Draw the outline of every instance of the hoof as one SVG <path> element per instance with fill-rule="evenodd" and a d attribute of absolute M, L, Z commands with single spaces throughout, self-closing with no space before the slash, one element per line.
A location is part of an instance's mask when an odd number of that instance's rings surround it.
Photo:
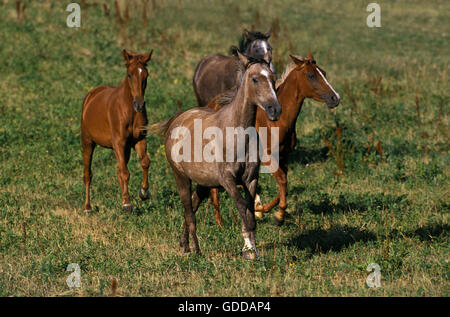
<path fill-rule="evenodd" d="M 264 212 L 264 208 L 262 204 L 260 203 L 255 203 L 254 207 L 255 211 Z"/>
<path fill-rule="evenodd" d="M 140 199 L 143 200 L 147 200 L 149 197 L 149 193 L 148 189 L 146 190 L 145 190 L 141 188 L 142 189 L 140 189 L 138 194 Z"/>
<path fill-rule="evenodd" d="M 86 213 L 90 213 L 94 211 L 90 208 L 86 209 L 84 209 L 83 212 Z"/>
<path fill-rule="evenodd" d="M 254 210 L 262 213 L 263 211 L 264 213 L 264 208 L 259 195 L 256 195 L 255 200 L 254 206 Z"/>
<path fill-rule="evenodd" d="M 252 261 L 253 260 L 256 258 L 256 254 L 252 251 L 244 251 L 242 255 L 244 259 Z"/>
<path fill-rule="evenodd" d="M 124 206 L 123 204 L 122 210 L 125 212 L 132 212 L 132 205 L 130 204 L 125 204 Z"/>
<path fill-rule="evenodd" d="M 263 219 L 263 213 L 260 211 L 255 211 L 255 217 L 258 219 Z"/>
<path fill-rule="evenodd" d="M 280 226 L 282 226 L 284 222 L 284 219 L 281 219 L 276 216 L 274 216 L 274 219 L 275 225 Z"/>

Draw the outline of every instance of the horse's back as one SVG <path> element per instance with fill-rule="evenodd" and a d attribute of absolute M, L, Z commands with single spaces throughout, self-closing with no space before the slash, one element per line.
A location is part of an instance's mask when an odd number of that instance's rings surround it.
<path fill-rule="evenodd" d="M 230 57 L 219 54 L 213 54 L 205 57 L 200 61 L 195 70 L 193 81 L 194 91 L 196 95 L 199 106 L 204 107 L 217 95 L 231 88 L 235 85 L 237 72 L 238 71 L 236 57 Z"/>

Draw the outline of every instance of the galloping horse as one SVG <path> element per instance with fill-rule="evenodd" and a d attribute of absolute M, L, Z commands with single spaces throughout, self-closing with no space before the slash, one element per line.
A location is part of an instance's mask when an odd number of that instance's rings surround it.
<path fill-rule="evenodd" d="M 83 154 L 85 192 L 86 196 L 84 210 L 88 212 L 92 210 L 90 203 L 90 187 L 92 176 L 91 165 L 94 148 L 97 144 L 104 147 L 113 149 L 118 163 L 118 178 L 122 193 L 122 210 L 127 211 L 132 211 L 128 189 L 129 172 L 127 166 L 130 156 L 131 146 L 135 149 L 140 159 L 143 172 L 143 179 L 139 193 L 139 197 L 144 200 L 149 198 L 148 185 L 148 170 L 150 162 L 147 154 L 144 128 L 147 124 L 147 118 L 144 97 L 148 74 L 146 67 L 154 50 L 147 54 L 139 54 L 124 50 L 122 54 L 126 62 L 127 74 L 125 78 L 118 87 L 101 86 L 89 91 L 83 101 L 81 121 L 81 135 Z"/>
<path fill-rule="evenodd" d="M 185 252 L 189 252 L 189 235 L 193 241 L 195 253 L 201 254 L 196 233 L 196 223 L 195 214 L 200 204 L 208 195 L 210 188 L 223 187 L 233 199 L 242 219 L 242 234 L 244 241 L 243 256 L 247 259 L 252 259 L 257 255 L 255 235 L 256 225 L 254 211 L 254 201 L 258 179 L 259 165 L 259 159 L 252 160 L 248 150 L 250 146 L 250 137 L 244 132 L 249 128 L 254 128 L 257 107 L 263 110 L 270 120 L 277 120 L 281 113 L 281 108 L 273 88 L 275 78 L 267 61 L 256 60 L 246 57 L 238 52 L 238 57 L 244 66 L 245 70 L 241 82 L 236 91 L 231 103 L 216 112 L 206 107 L 196 107 L 179 114 L 163 123 L 152 126 L 164 132 L 166 156 L 173 172 L 181 200 L 185 211 L 184 215 L 185 221 L 180 243 Z M 222 136 L 227 130 L 227 138 L 220 139 L 218 133 L 208 145 L 214 144 L 215 160 L 195 159 L 196 147 L 200 148 L 200 153 L 204 153 L 207 147 L 205 136 L 209 132 L 218 130 Z M 244 199 L 237 188 L 238 184 L 243 185 L 246 198 Z M 240 161 L 238 153 L 245 147 L 245 158 Z M 196 189 L 192 194 L 191 187 L 192 180 L 197 183 Z M 229 128 L 234 129 L 233 135 L 229 136 Z M 196 134 L 196 127 L 200 129 L 201 135 Z M 177 157 L 182 150 L 183 160 Z M 188 147 L 180 147 L 180 141 Z M 222 158 L 226 152 L 227 160 Z M 194 150 L 190 151 L 193 143 Z"/>
<path fill-rule="evenodd" d="M 239 77 L 236 73 L 242 74 L 244 70 L 239 62 L 237 55 L 237 51 L 252 58 L 259 59 L 263 59 L 267 53 L 271 70 L 274 71 L 272 63 L 272 47 L 267 43 L 270 36 L 271 30 L 265 33 L 257 32 L 251 32 L 244 29 L 239 48 L 232 46 L 231 51 L 234 56 L 229 57 L 220 54 L 210 55 L 203 58 L 198 64 L 195 70 L 193 81 L 194 90 L 199 107 L 208 105 L 209 101 L 219 94 L 224 92 L 234 87 L 238 81 L 240 83 Z"/>
<path fill-rule="evenodd" d="M 279 121 L 272 121 L 268 120 L 264 112 L 257 110 L 256 121 L 255 125 L 258 130 L 262 127 L 267 127 L 267 152 L 270 156 L 272 146 L 270 142 L 271 138 L 271 127 L 278 127 L 279 139 L 279 167 L 273 174 L 277 180 L 278 186 L 278 193 L 275 199 L 269 203 L 263 206 L 260 202 L 260 196 L 256 195 L 255 213 L 257 218 L 262 218 L 262 212 L 268 212 L 278 204 L 280 209 L 274 215 L 276 224 L 281 225 L 284 221 L 284 217 L 287 206 L 286 198 L 287 194 L 288 155 L 295 147 L 297 141 L 295 128 L 297 119 L 303 104 L 305 98 L 311 98 L 317 101 L 326 103 L 329 108 L 333 108 L 339 105 L 340 99 L 339 95 L 326 80 L 326 74 L 324 70 L 317 65 L 315 60 L 310 52 L 306 58 L 290 55 L 293 62 L 287 66 L 281 77 L 276 83 L 277 97 L 282 106 L 282 113 Z M 218 190 L 211 188 L 211 195 L 216 213 L 216 222 L 221 220 L 218 201 Z M 221 102 L 224 98 L 219 95 L 208 104 L 208 107 L 216 110 L 222 107 Z M 268 165 L 274 163 L 270 160 L 261 164 Z"/>

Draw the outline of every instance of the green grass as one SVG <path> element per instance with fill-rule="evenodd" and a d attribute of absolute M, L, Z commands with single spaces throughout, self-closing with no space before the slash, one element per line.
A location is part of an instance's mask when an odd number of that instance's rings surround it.
<path fill-rule="evenodd" d="M 366 27 L 366 1 L 257 1 L 155 1 L 156 7 L 149 1 L 147 23 L 139 12 L 140 1 L 134 1 L 128 27 L 122 30 L 115 20 L 114 9 L 106 16 L 100 1 L 90 1 L 82 11 L 82 26 L 79 30 L 66 27 L 65 4 L 55 1 L 33 1 L 28 4 L 24 22 L 17 24 L 14 1 L 2 0 L 0 8 L 0 296 L 105 296 L 111 293 L 110 282 L 114 277 L 118 282 L 119 294 L 125 296 L 449 296 L 449 178 L 448 89 L 450 9 L 448 1 L 378 1 L 382 9 L 382 27 L 373 29 Z M 82 100 L 88 90 L 103 84 L 117 85 L 126 75 L 120 51 L 123 47 L 144 52 L 154 48 L 146 97 L 149 122 L 154 123 L 173 115 L 179 98 L 185 110 L 195 105 L 191 80 L 196 63 L 205 55 L 218 52 L 227 53 L 228 47 L 236 43 L 243 27 L 263 29 L 273 26 L 276 34 L 271 37 L 276 67 L 280 73 L 289 60 L 288 53 L 306 55 L 309 48 L 342 98 L 335 117 L 323 104 L 307 100 L 297 122 L 298 146 L 292 154 L 288 177 L 288 216 L 284 227 L 275 227 L 269 214 L 257 224 L 257 237 L 263 262 L 248 262 L 239 257 L 243 243 L 230 209 L 234 208 L 232 200 L 223 192 L 221 198 L 225 229 L 215 226 L 211 203 L 204 203 L 197 213 L 199 242 L 204 255 L 183 254 L 178 245 L 184 212 L 159 137 L 148 137 L 151 166 L 151 200 L 142 203 L 137 197 L 141 176 L 140 164 L 134 152 L 129 164 L 131 176 L 130 185 L 135 211 L 128 215 L 121 211 L 115 159 L 112 151 L 98 148 L 94 154 L 92 198 L 96 211 L 91 214 L 81 212 L 84 200 L 79 120 Z M 373 261 L 381 266 L 382 286 L 376 290 L 366 287 L 367 265 Z M 65 281 L 69 274 L 65 269 L 70 262 L 81 266 L 81 289 L 69 289 Z M 276 181 L 269 175 L 260 175 L 260 191 L 266 203 L 277 191 Z M 342 130 L 341 138 L 336 137 L 337 124 Z M 375 150 L 379 141 L 382 152 Z"/>

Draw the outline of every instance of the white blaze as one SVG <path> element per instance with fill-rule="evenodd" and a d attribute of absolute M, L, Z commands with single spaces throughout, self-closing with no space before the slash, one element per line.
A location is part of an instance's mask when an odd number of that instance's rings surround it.
<path fill-rule="evenodd" d="M 262 43 L 262 46 L 264 50 L 264 54 L 266 54 L 268 51 L 267 43 L 264 41 L 260 42 Z"/>
<path fill-rule="evenodd" d="M 272 94 L 275 99 L 277 99 L 277 97 L 274 90 L 273 91 L 273 87 L 269 80 L 268 75 L 269 77 L 269 72 L 267 70 L 263 69 L 264 70 L 261 70 L 260 74 L 266 77 L 267 80 L 271 89 Z"/>
<path fill-rule="evenodd" d="M 325 77 L 319 69 L 317 66 L 316 69 L 322 78 L 329 87 L 337 97 L 339 100 L 340 98 L 339 94 L 333 89 L 333 88 L 326 79 Z"/>

